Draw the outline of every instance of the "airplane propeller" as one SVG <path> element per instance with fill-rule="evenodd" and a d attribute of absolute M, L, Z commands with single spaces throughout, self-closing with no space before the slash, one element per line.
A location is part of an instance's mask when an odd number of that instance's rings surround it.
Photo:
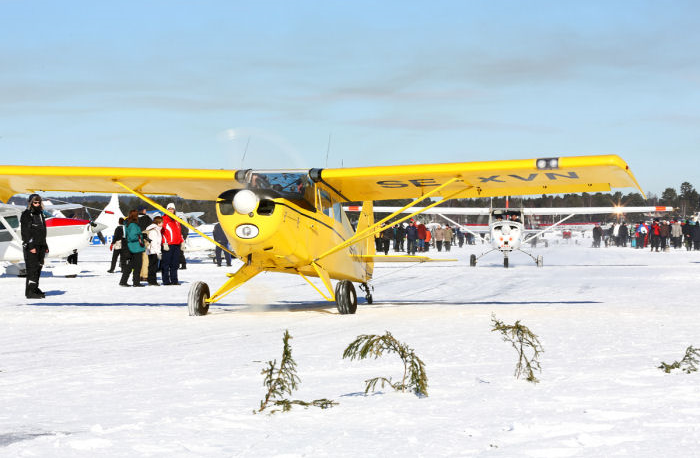
<path fill-rule="evenodd" d="M 107 226 L 103 224 L 95 222 L 90 212 L 88 207 L 84 207 L 85 211 L 88 216 L 89 223 L 91 227 L 91 232 L 95 233 L 102 244 L 106 246 L 106 239 L 102 233 L 103 230 L 107 228 Z"/>

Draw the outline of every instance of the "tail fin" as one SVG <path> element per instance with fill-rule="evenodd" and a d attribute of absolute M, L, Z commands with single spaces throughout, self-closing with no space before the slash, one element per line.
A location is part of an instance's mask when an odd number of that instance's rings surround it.
<path fill-rule="evenodd" d="M 362 204 L 362 209 L 360 213 L 357 225 L 357 232 L 359 233 L 366 229 L 374 224 L 373 201 L 364 201 Z M 372 236 L 363 239 L 355 245 L 360 253 L 358 254 L 368 255 L 372 255 L 376 254 L 375 242 L 375 238 Z M 373 266 L 374 262 L 370 260 L 366 262 L 366 270 L 371 278 L 373 271 Z"/>

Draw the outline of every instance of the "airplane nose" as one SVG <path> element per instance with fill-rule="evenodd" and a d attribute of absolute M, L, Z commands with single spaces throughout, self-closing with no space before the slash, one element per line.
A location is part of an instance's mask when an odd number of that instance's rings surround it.
<path fill-rule="evenodd" d="M 250 190 L 242 190 L 236 193 L 233 199 L 233 206 L 236 212 L 243 215 L 253 213 L 257 207 L 258 203 L 258 198 L 256 194 Z"/>

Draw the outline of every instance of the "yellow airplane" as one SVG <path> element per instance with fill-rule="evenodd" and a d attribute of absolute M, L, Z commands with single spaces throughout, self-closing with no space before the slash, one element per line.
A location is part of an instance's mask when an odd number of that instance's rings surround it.
<path fill-rule="evenodd" d="M 86 192 L 129 192 L 176 219 L 204 237 L 209 238 L 153 201 L 145 195 L 176 195 L 187 199 L 216 200 L 217 217 L 230 242 L 232 253 L 244 264 L 212 295 L 206 283 L 197 281 L 191 286 L 188 298 L 189 315 L 205 315 L 212 305 L 262 271 L 298 274 L 311 284 L 327 301 L 335 301 L 340 314 L 354 314 L 357 307 L 357 296 L 353 283 L 359 283 L 368 301 L 372 302 L 372 290 L 368 283 L 372 277 L 374 263 L 378 261 L 431 261 L 428 257 L 375 255 L 374 235 L 380 232 L 385 222 L 400 223 L 448 199 L 500 196 L 609 191 L 614 187 L 640 187 L 625 162 L 616 155 L 540 158 L 534 159 L 354 168 L 296 170 L 231 170 L 119 168 L 0 165 L 0 200 L 6 201 L 15 194 L 43 191 Z M 372 201 L 377 200 L 414 198 L 408 205 L 379 221 L 374 222 Z M 362 202 L 363 208 L 356 228 L 352 227 L 341 205 L 349 202 Z M 404 214 L 405 209 L 430 200 L 420 211 Z M 308 277 L 319 277 L 326 290 L 325 294 Z M 330 280 L 337 280 L 335 289 Z"/>

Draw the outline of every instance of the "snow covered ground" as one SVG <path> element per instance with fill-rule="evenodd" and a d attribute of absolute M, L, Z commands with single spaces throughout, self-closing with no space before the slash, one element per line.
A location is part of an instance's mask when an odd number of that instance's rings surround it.
<path fill-rule="evenodd" d="M 551 244 L 536 251 L 544 256 L 544 268 L 537 268 L 527 256 L 515 254 L 506 270 L 498 253 L 484 257 L 474 269 L 468 266 L 469 254 L 482 252 L 482 246 L 452 249 L 458 263 L 417 265 L 389 264 L 376 267 L 374 305 L 361 304 L 356 315 L 342 316 L 299 277 L 262 274 L 212 308 L 206 317 L 188 317 L 185 302 L 190 283 L 205 279 L 214 290 L 223 282 L 225 269 L 206 261 L 191 261 L 181 275 L 182 286 L 135 288 L 117 287 L 118 274 L 107 274 L 109 252 L 104 248 L 89 248 L 80 254 L 82 273 L 76 278 L 53 277 L 48 267 L 40 285 L 48 295 L 43 301 L 23 298 L 24 279 L 3 275 L 0 284 L 0 456 L 286 456 L 557 456 L 700 456 L 700 373 L 663 374 L 656 366 L 681 359 L 688 345 L 700 346 L 700 252 L 653 253 L 629 248 L 587 249 L 590 239 L 579 245 Z M 403 365 L 394 354 L 372 361 L 343 361 L 342 350 L 359 334 L 388 332 L 412 347 L 427 366 L 429 398 L 383 390 L 365 397 L 363 380 L 380 375 L 400 377 Z M 301 384 L 293 399 L 331 398 L 340 404 L 328 410 L 295 408 L 288 413 L 253 414 L 263 396 L 262 369 L 266 361 L 281 358 L 283 330 L 288 329 Z M 539 385 L 513 378 L 517 354 L 491 330 L 491 314 L 510 325 L 518 319 L 539 336 L 544 348 Z"/>

